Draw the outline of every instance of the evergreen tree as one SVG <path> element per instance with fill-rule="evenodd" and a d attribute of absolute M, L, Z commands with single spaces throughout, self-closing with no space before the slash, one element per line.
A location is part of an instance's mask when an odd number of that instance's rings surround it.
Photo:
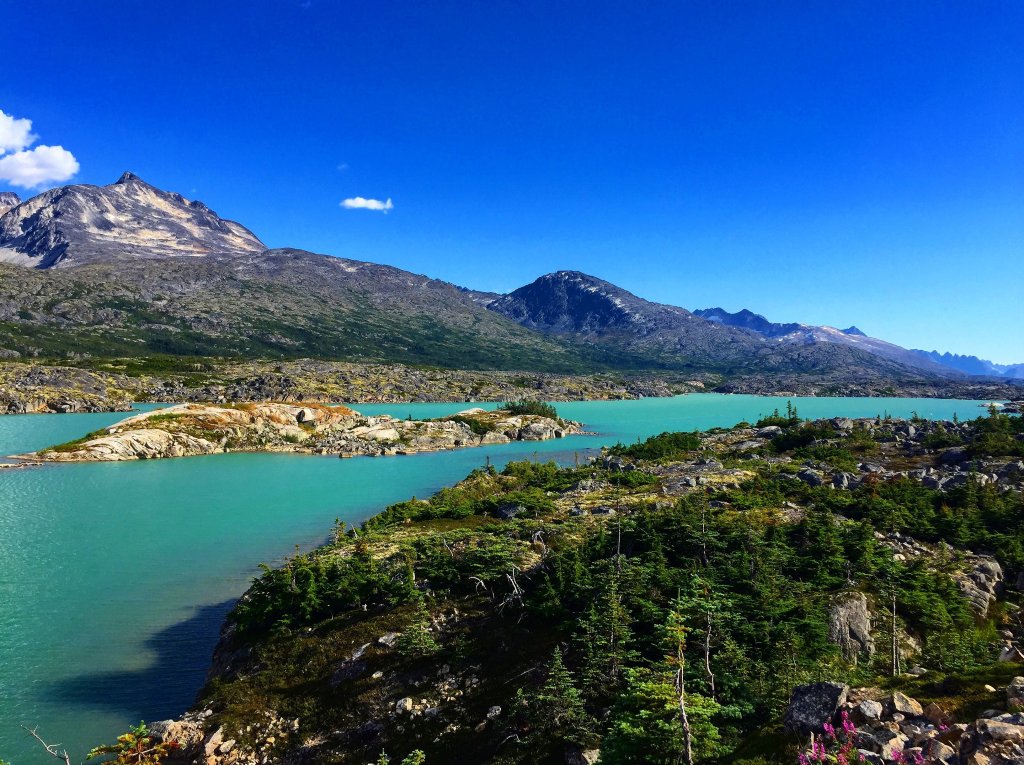
<path fill-rule="evenodd" d="M 583 699 L 572 674 L 564 663 L 561 649 L 557 646 L 552 655 L 545 683 L 538 691 L 529 706 L 532 726 L 537 731 L 564 741 L 580 744 L 586 740 L 590 727 L 588 717 L 584 708 Z"/>
<path fill-rule="evenodd" d="M 439 650 L 439 646 L 430 631 L 431 625 L 431 618 L 422 594 L 418 594 L 414 606 L 414 614 L 412 622 L 401 634 L 396 642 L 396 650 L 403 655 L 410 656 L 422 656 L 431 654 Z"/>
<path fill-rule="evenodd" d="M 623 604 L 619 589 L 617 577 L 613 575 L 609 579 L 608 585 L 596 604 L 592 604 L 581 625 L 578 639 L 583 657 L 582 676 L 588 695 L 595 698 L 607 698 L 621 685 L 623 668 L 634 657 L 629 613 Z"/>

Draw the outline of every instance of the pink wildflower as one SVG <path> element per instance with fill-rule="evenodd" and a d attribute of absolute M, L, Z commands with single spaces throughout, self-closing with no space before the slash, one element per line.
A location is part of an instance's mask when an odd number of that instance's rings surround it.
<path fill-rule="evenodd" d="M 842 727 L 845 733 L 850 734 L 855 733 L 856 727 L 850 718 L 848 713 L 844 710 L 842 714 Z"/>

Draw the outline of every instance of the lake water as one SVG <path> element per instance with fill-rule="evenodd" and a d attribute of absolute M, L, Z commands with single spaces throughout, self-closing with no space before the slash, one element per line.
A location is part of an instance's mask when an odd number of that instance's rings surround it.
<path fill-rule="evenodd" d="M 140 719 L 151 721 L 177 715 L 189 706 L 202 683 L 220 624 L 233 599 L 244 591 L 261 561 L 277 562 L 295 550 L 322 543 L 336 518 L 355 524 L 392 502 L 415 495 L 423 497 L 457 481 L 488 458 L 499 467 L 511 459 L 534 458 L 569 462 L 595 448 L 667 431 L 727 426 L 784 408 L 787 399 L 703 394 L 667 399 L 557 404 L 560 415 L 580 421 L 599 435 L 407 456 L 347 459 L 285 454 L 234 454 L 129 463 L 63 464 L 0 472 L 0 757 L 17 765 L 53 762 L 19 726 L 38 726 L 45 739 L 64 743 L 76 763 L 96 743 L 106 742 Z M 894 415 L 936 418 L 972 418 L 984 413 L 979 402 L 926 399 L 793 398 L 802 417 Z M 21 453 L 70 440 L 123 418 L 123 414 L 0 416 L 0 455 Z M 466 404 L 355 405 L 362 413 L 435 418 L 467 408 Z"/>

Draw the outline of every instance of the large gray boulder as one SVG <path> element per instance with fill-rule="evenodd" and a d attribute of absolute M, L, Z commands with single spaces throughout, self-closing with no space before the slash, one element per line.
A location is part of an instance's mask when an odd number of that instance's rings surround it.
<path fill-rule="evenodd" d="M 871 618 L 866 595 L 860 592 L 841 593 L 832 604 L 829 614 L 829 640 L 839 646 L 846 661 L 856 661 L 860 656 L 872 657 L 876 651 L 871 629 Z"/>
<path fill-rule="evenodd" d="M 797 475 L 798 479 L 812 487 L 817 487 L 823 485 L 823 476 L 818 472 L 809 468 L 800 471 Z"/>
<path fill-rule="evenodd" d="M 849 690 L 848 685 L 832 682 L 822 682 L 797 686 L 793 692 L 784 719 L 784 724 L 787 729 L 800 735 L 806 735 L 812 732 L 820 732 L 824 724 L 833 721 L 838 710 L 846 701 Z"/>
<path fill-rule="evenodd" d="M 982 617 L 986 616 L 991 605 L 995 603 L 1002 588 L 1002 583 L 1004 576 L 1001 566 L 994 558 L 979 556 L 973 560 L 974 565 L 972 569 L 956 576 L 961 591 L 977 614 Z"/>

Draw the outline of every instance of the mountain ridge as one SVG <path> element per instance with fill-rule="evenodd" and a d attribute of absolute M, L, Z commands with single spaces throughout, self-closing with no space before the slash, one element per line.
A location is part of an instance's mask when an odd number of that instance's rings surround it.
<path fill-rule="evenodd" d="M 577 271 L 554 271 L 504 296 L 473 290 L 382 264 L 334 257 L 292 248 L 269 249 L 249 228 L 219 216 L 205 204 L 153 186 L 129 171 L 107 186 L 75 184 L 53 189 L 17 204 L 0 215 L 0 322 L 6 337 L 0 356 L 157 353 L 292 358 L 305 355 L 458 367 L 547 370 L 561 372 L 630 369 L 705 371 L 729 375 L 769 372 L 879 378 L 916 376 L 947 377 L 963 374 L 904 349 L 866 336 L 854 327 L 845 330 L 797 324 L 777 325 L 752 312 L 698 311 L 648 301 L 602 279 Z"/>
<path fill-rule="evenodd" d="M 1000 364 L 972 355 L 953 354 L 949 352 L 927 351 L 913 348 L 912 352 L 919 354 L 940 364 L 963 372 L 970 375 L 1006 377 L 1012 379 L 1024 379 L 1024 363 L 1006 364 Z"/>

